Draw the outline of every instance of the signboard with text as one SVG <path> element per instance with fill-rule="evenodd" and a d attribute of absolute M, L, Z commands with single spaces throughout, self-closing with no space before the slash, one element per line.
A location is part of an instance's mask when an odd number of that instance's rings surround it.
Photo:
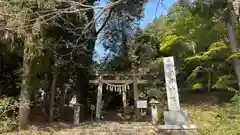
<path fill-rule="evenodd" d="M 147 108 L 147 100 L 137 100 L 137 108 Z"/>

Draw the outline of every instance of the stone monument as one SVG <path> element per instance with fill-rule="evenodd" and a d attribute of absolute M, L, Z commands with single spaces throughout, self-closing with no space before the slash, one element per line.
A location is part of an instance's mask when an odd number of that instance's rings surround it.
<path fill-rule="evenodd" d="M 164 65 L 165 79 L 167 96 L 168 110 L 169 111 L 164 111 L 164 116 L 165 128 L 170 129 L 183 129 L 184 126 L 185 127 L 189 127 L 189 121 L 188 123 L 187 113 L 181 110 L 179 100 L 178 90 L 176 78 L 175 67 L 174 62 L 174 58 L 172 57 L 164 57 L 163 61 Z M 185 129 L 187 128 L 184 128 Z"/>

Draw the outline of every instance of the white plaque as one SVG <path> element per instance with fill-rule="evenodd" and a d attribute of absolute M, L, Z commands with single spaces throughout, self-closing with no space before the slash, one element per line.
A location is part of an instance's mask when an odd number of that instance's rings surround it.
<path fill-rule="evenodd" d="M 137 108 L 147 108 L 147 100 L 137 100 Z"/>
<path fill-rule="evenodd" d="M 178 90 L 176 78 L 175 67 L 174 63 L 174 59 L 171 55 L 171 57 L 165 57 L 163 58 L 164 68 L 165 76 L 165 80 L 167 95 L 168 105 L 168 109 L 171 111 L 180 111 L 180 107 L 179 100 Z"/>

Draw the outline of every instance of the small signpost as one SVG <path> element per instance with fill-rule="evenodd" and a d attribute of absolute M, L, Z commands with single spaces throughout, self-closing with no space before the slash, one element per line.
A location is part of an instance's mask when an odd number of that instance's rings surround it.
<path fill-rule="evenodd" d="M 144 113 L 143 109 L 146 109 L 148 107 L 147 102 L 147 100 L 137 100 L 137 108 L 140 109 L 141 116 L 145 114 Z"/>
<path fill-rule="evenodd" d="M 142 109 L 143 108 L 147 108 L 147 100 L 137 100 L 137 108 Z"/>

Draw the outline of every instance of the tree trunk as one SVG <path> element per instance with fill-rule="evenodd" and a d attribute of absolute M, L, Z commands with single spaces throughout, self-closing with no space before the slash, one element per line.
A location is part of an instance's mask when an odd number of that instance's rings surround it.
<path fill-rule="evenodd" d="M 52 82 L 53 81 L 53 77 L 52 70 L 50 70 L 46 73 L 45 78 L 45 80 L 47 83 L 44 90 L 45 90 L 43 105 L 43 106 L 42 110 L 43 108 L 44 118 L 47 120 L 45 121 L 49 121 L 49 116 L 50 110 L 49 110 L 51 94 L 50 95 Z M 51 69 L 51 66 L 53 65 L 49 66 L 49 69 Z"/>
<path fill-rule="evenodd" d="M 88 90 L 89 88 L 88 75 L 87 71 L 88 72 L 86 68 L 80 68 L 78 71 L 77 79 L 76 80 L 76 84 L 75 86 L 77 102 L 80 104 L 81 104 L 80 111 L 80 121 L 84 121 L 87 120 L 88 116 L 87 117 L 88 113 L 88 106 L 87 102 L 88 98 Z"/>
<path fill-rule="evenodd" d="M 140 117 L 140 113 L 138 108 L 137 107 L 137 101 L 139 98 L 139 94 L 137 81 L 136 72 L 136 68 L 134 68 L 133 71 L 133 82 L 134 80 L 133 84 L 134 98 L 135 113 L 136 118 L 138 119 Z"/>
<path fill-rule="evenodd" d="M 212 70 L 208 69 L 208 92 L 212 91 L 211 90 L 211 71 Z"/>
<path fill-rule="evenodd" d="M 77 77 L 75 85 L 75 89 L 77 96 L 77 102 L 82 105 L 80 109 L 80 121 L 87 120 L 88 116 L 88 99 L 89 81 L 89 75 L 88 70 L 92 62 L 92 58 L 95 44 L 96 36 L 96 32 L 95 23 L 92 23 L 88 28 L 89 30 L 85 39 L 86 40 L 88 41 L 86 47 L 87 48 L 86 55 L 84 56 L 79 56 L 83 65 L 83 68 L 77 68 Z M 87 11 L 86 10 L 86 14 L 88 19 L 89 24 L 94 18 L 94 10 L 92 9 Z M 94 5 L 95 0 L 89 0 L 85 3 L 88 5 Z"/>
<path fill-rule="evenodd" d="M 30 82 L 31 62 L 28 58 L 28 51 L 29 47 L 28 45 L 28 41 L 25 41 L 24 46 L 23 63 L 23 70 L 22 83 L 20 96 L 20 100 L 19 117 L 19 130 L 22 130 L 27 129 L 28 125 L 28 118 L 30 110 L 30 101 L 31 89 Z"/>
<path fill-rule="evenodd" d="M 227 31 L 229 43 L 229 45 L 231 49 L 232 53 L 238 52 L 237 43 L 234 27 L 234 23 L 236 22 L 236 19 L 234 19 L 235 13 L 236 12 L 238 11 L 232 11 L 232 8 L 230 8 L 234 5 L 230 5 L 229 10 L 228 18 L 226 24 L 227 22 Z M 238 86 L 239 91 L 240 89 L 240 60 L 237 58 L 233 58 L 233 64 L 235 72 L 237 78 Z M 234 4 L 233 2 L 232 4 Z"/>
<path fill-rule="evenodd" d="M 232 51 L 232 53 L 238 52 L 237 50 L 237 46 L 236 42 L 235 33 L 233 27 L 233 25 L 232 24 L 228 22 L 227 24 L 227 28 L 229 41 L 230 44 L 229 44 Z M 240 60 L 237 58 L 233 58 L 233 64 L 235 72 L 237 78 L 238 86 L 239 91 L 240 89 Z"/>
<path fill-rule="evenodd" d="M 58 72 L 56 67 L 53 68 L 55 68 L 53 74 L 53 80 L 51 86 L 51 96 L 49 108 L 49 122 L 52 122 L 53 121 L 53 117 L 54 103 L 55 96 L 56 84 Z"/>
<path fill-rule="evenodd" d="M 61 116 L 62 116 L 64 109 L 66 101 L 66 96 L 67 92 L 68 88 L 67 90 L 64 86 L 63 88 L 63 92 L 61 94 L 61 99 L 60 97 L 61 102 L 59 103 L 61 103 L 60 108 L 60 112 Z"/>

